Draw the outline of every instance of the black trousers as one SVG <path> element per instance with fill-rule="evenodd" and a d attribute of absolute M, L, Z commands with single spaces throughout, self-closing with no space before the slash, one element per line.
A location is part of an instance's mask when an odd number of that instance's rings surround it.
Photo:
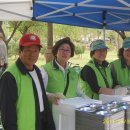
<path fill-rule="evenodd" d="M 45 118 L 43 116 L 44 112 L 40 112 L 40 118 L 41 122 L 40 123 L 41 127 L 40 125 L 41 130 L 44 130 L 43 119 Z"/>

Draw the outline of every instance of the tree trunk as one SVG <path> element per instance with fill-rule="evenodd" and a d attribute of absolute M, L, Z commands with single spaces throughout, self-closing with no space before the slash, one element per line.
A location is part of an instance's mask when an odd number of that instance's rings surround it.
<path fill-rule="evenodd" d="M 3 33 L 2 26 L 2 21 L 0 21 L 0 32 Z"/>
<path fill-rule="evenodd" d="M 16 23 L 14 28 L 13 29 L 13 30 L 9 38 L 8 38 L 6 42 L 7 46 L 8 44 L 14 35 L 19 26 L 22 24 L 22 21 L 20 21 Z"/>
<path fill-rule="evenodd" d="M 117 38 L 117 50 L 119 50 L 120 46 L 119 33 L 116 35 L 118 35 Z"/>
<path fill-rule="evenodd" d="M 124 31 L 117 31 L 115 30 L 121 37 L 124 41 L 125 37 L 126 39 L 126 35 Z"/>
<path fill-rule="evenodd" d="M 0 33 L 2 33 L 4 37 L 4 42 L 5 40 L 5 35 L 3 30 L 2 27 L 3 22 L 1 20 L 0 23 Z"/>
<path fill-rule="evenodd" d="M 51 23 L 46 24 L 48 25 L 48 30 L 47 43 L 47 49 L 45 53 L 46 63 L 51 62 L 49 61 L 53 60 L 53 58 L 54 58 L 52 53 L 53 43 L 53 24 Z"/>

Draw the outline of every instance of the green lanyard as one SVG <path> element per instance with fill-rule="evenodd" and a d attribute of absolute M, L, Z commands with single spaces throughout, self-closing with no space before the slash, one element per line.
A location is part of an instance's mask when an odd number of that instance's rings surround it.
<path fill-rule="evenodd" d="M 107 81 L 107 78 L 106 78 L 107 76 L 106 75 L 105 69 L 103 67 L 101 69 L 99 67 L 97 67 L 100 73 L 100 72 L 105 82 L 107 88 L 109 88 L 110 87 L 108 81 Z M 102 69 L 102 70 L 101 70 Z"/>
<path fill-rule="evenodd" d="M 65 97 L 69 86 L 69 73 L 70 71 L 68 69 L 67 78 L 66 85 L 63 93 L 64 95 Z"/>

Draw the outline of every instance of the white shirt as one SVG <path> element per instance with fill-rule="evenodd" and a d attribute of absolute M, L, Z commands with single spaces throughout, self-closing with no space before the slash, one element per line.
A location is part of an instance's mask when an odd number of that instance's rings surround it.
<path fill-rule="evenodd" d="M 59 68 L 63 73 L 64 74 L 64 78 L 66 78 L 66 77 L 68 70 L 69 67 L 67 63 L 66 68 L 63 68 L 55 59 L 55 61 L 57 64 Z"/>
<path fill-rule="evenodd" d="M 7 59 L 7 50 L 6 45 L 2 39 L 0 37 L 0 65 L 3 65 L 8 62 Z"/>
<path fill-rule="evenodd" d="M 35 70 L 29 72 L 33 79 L 35 83 L 38 95 L 39 102 L 40 106 L 40 111 L 41 113 L 44 109 L 44 107 L 43 100 L 42 91 L 41 87 L 44 87 L 40 85 L 40 82 L 38 78 L 37 74 Z M 48 82 L 47 78 L 49 77 L 45 77 L 46 74 L 44 73 L 46 73 L 43 69 L 41 73 L 42 75 L 43 81 L 45 88 L 47 84 L 47 80 Z"/>
<path fill-rule="evenodd" d="M 46 89 L 48 81 L 48 77 L 47 73 L 44 69 L 43 67 L 41 68 L 40 69 L 42 76 L 44 84 L 45 89 Z"/>

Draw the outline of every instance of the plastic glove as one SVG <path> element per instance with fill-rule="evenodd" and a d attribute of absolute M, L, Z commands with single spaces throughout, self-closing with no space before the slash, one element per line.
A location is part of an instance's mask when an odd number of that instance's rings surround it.
<path fill-rule="evenodd" d="M 127 95 L 129 91 L 127 88 L 128 87 L 117 87 L 119 88 L 115 88 L 114 91 L 114 95 Z"/>

